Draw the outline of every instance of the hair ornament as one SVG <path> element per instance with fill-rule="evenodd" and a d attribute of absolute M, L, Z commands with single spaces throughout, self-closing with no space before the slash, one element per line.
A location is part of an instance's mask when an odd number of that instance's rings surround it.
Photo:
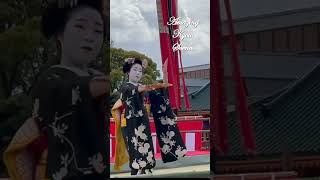
<path fill-rule="evenodd" d="M 73 8 L 73 7 L 77 6 L 78 2 L 78 0 L 49 0 L 49 3 L 56 3 L 58 4 L 58 8 L 62 8 L 69 7 Z"/>
<path fill-rule="evenodd" d="M 142 66 L 145 70 L 148 66 L 148 62 L 147 59 L 144 59 L 142 63 Z"/>
<path fill-rule="evenodd" d="M 127 58 L 126 57 L 125 62 L 129 64 L 133 64 L 135 60 L 135 58 Z"/>

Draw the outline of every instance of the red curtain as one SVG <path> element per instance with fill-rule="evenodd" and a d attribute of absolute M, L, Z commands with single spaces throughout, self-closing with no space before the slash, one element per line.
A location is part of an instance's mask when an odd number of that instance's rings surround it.
<path fill-rule="evenodd" d="M 210 27 L 211 35 L 210 41 L 211 45 L 210 62 L 210 67 L 211 71 L 210 78 L 211 79 L 210 96 L 211 118 L 213 127 L 211 133 L 211 149 L 214 149 L 217 154 L 225 153 L 228 149 L 227 136 L 227 125 L 226 106 L 224 86 L 223 49 L 221 27 L 221 22 L 219 8 L 219 0 L 212 0 L 211 3 L 210 15 L 211 19 Z"/>
<path fill-rule="evenodd" d="M 211 135 L 212 140 L 211 147 L 218 154 L 228 152 L 227 131 L 227 127 L 226 104 L 224 90 L 224 85 L 223 52 L 222 47 L 223 47 L 221 27 L 221 22 L 219 0 L 213 0 L 211 3 L 211 22 L 210 26 L 211 30 L 211 52 L 210 56 L 211 80 L 211 117 L 213 121 L 213 131 Z M 237 43 L 234 30 L 229 0 L 224 1 L 226 9 L 230 34 L 230 45 L 232 54 L 231 55 L 233 66 L 233 75 L 236 87 L 236 97 L 237 109 L 239 116 L 242 138 L 244 145 L 248 152 L 254 151 L 256 147 L 255 143 L 253 130 L 246 97 L 246 92 L 243 79 L 241 77 L 240 66 L 238 56 Z"/>
<path fill-rule="evenodd" d="M 237 107 L 237 109 L 239 113 L 239 117 L 242 133 L 242 140 L 243 138 L 244 145 L 248 152 L 252 152 L 254 151 L 256 147 L 254 137 L 253 129 L 249 112 L 246 94 L 246 92 L 243 79 L 241 77 L 240 67 L 238 55 L 237 42 L 235 35 L 232 16 L 230 2 L 230 0 L 224 0 L 228 19 L 228 23 L 230 36 L 230 45 L 232 54 L 231 55 L 233 66 L 233 74 L 236 87 Z"/>

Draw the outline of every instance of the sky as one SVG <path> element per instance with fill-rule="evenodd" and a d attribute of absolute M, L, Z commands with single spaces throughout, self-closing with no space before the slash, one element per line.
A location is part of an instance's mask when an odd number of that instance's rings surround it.
<path fill-rule="evenodd" d="M 111 39 L 115 48 L 121 48 L 127 50 L 133 50 L 146 55 L 154 60 L 157 64 L 157 69 L 161 71 L 161 57 L 159 35 L 159 29 L 157 15 L 156 0 L 110 0 L 110 16 L 111 24 L 110 31 Z M 178 0 L 178 16 L 183 20 L 187 20 L 188 18 L 193 22 L 199 22 L 198 27 L 190 26 L 186 28 L 182 27 L 181 28 L 189 38 L 184 39 L 181 44 L 185 47 L 192 47 L 192 51 L 182 50 L 182 62 L 184 67 L 203 64 L 210 64 L 210 14 L 209 0 Z"/>

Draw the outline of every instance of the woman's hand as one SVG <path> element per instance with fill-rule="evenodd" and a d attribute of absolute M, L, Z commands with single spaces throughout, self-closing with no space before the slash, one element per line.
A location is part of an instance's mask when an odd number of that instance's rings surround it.
<path fill-rule="evenodd" d="M 97 97 L 107 94 L 108 90 L 109 90 L 107 82 L 108 82 L 108 78 L 105 76 L 99 76 L 92 78 L 89 83 L 89 86 L 91 94 L 93 97 Z"/>
<path fill-rule="evenodd" d="M 138 91 L 139 93 L 147 91 L 147 86 L 145 85 L 139 85 L 138 87 Z"/>

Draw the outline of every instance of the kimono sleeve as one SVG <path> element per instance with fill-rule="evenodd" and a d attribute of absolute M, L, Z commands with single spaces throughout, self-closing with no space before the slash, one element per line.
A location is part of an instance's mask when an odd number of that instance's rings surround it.
<path fill-rule="evenodd" d="M 45 128 L 48 125 L 53 122 L 53 121 L 55 117 L 56 102 L 57 94 L 56 94 L 59 82 L 59 77 L 56 77 L 51 74 L 47 74 L 43 76 L 42 76 L 36 86 L 33 92 L 32 93 L 33 105 L 32 118 L 39 124 L 40 128 L 41 129 Z"/>
<path fill-rule="evenodd" d="M 132 101 L 138 100 L 135 98 L 139 97 L 136 95 L 139 94 L 138 90 L 138 86 L 130 85 L 131 84 L 126 84 L 123 86 L 122 87 L 120 91 L 120 98 L 122 102 L 127 104 L 128 106 L 127 102 L 130 100 L 134 100 Z"/>

